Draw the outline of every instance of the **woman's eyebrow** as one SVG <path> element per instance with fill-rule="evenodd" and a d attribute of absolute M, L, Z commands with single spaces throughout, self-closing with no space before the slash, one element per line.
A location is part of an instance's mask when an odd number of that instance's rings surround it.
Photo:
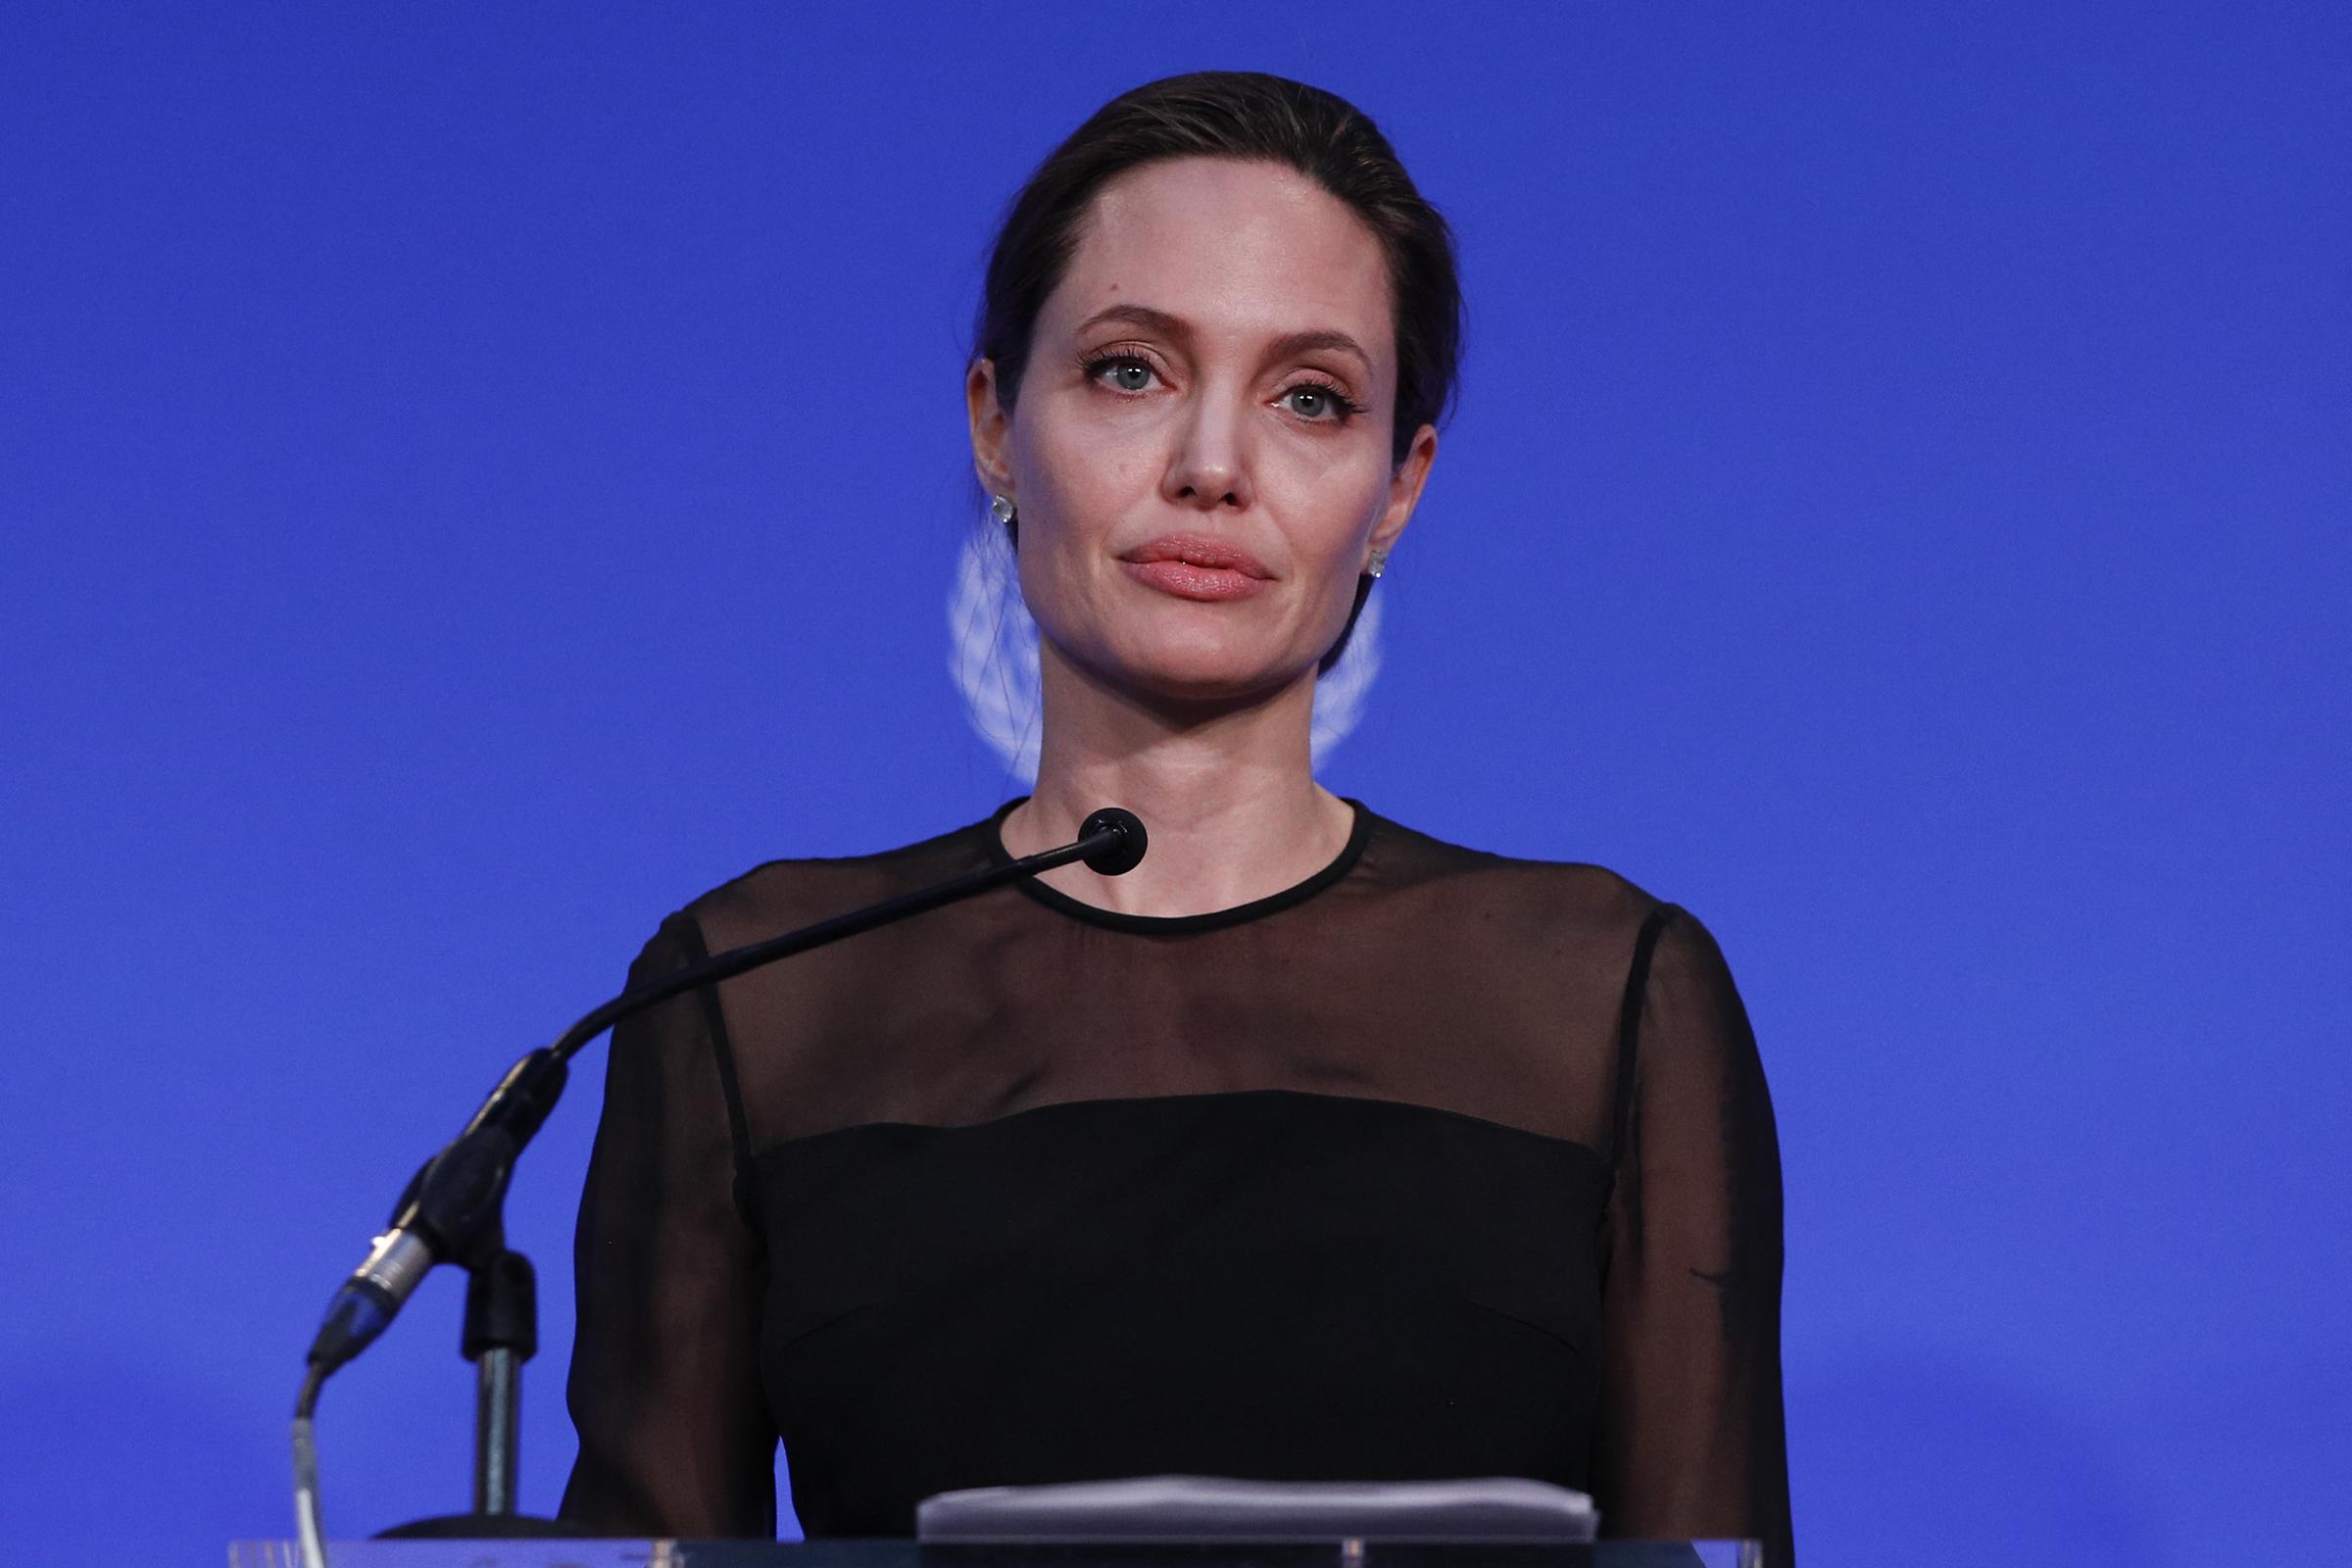
<path fill-rule="evenodd" d="M 1285 359 L 1318 349 L 1329 349 L 1347 353 L 1360 361 L 1369 369 L 1371 363 L 1370 357 L 1349 334 L 1334 329 L 1322 329 L 1289 333 L 1278 339 L 1270 346 L 1267 357 L 1271 359 Z"/>
<path fill-rule="evenodd" d="M 1181 318 L 1144 305 L 1127 303 L 1107 307 L 1085 319 L 1077 329 L 1081 334 L 1113 320 L 1130 323 L 1178 341 L 1191 341 L 1191 328 Z M 1335 329 L 1316 329 L 1288 333 L 1274 340 L 1267 348 L 1266 359 L 1279 360 L 1315 350 L 1333 350 L 1352 355 L 1369 369 L 1372 359 L 1351 335 Z"/>
<path fill-rule="evenodd" d="M 1115 321 L 1125 321 L 1175 339 L 1189 339 L 1190 329 L 1180 318 L 1146 306 L 1131 304 L 1119 304 L 1102 309 L 1079 324 L 1078 332 L 1084 333 L 1101 324 Z"/>

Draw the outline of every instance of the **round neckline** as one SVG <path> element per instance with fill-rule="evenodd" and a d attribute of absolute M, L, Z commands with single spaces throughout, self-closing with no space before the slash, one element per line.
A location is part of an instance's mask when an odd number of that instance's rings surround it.
<path fill-rule="evenodd" d="M 1374 815 L 1360 800 L 1343 797 L 1354 816 L 1348 838 L 1336 857 L 1319 870 L 1290 887 L 1228 908 L 1179 916 L 1157 916 L 1127 913 L 1088 904 L 1045 884 L 1034 876 L 1022 877 L 1015 885 L 1029 899 L 1087 924 L 1117 931 L 1170 935 L 1189 934 L 1251 921 L 1301 904 L 1345 877 L 1360 860 L 1372 829 Z M 1030 797 L 1025 795 L 1006 801 L 982 825 L 983 844 L 991 864 L 1007 865 L 1015 859 L 1004 846 L 1001 829 L 1004 819 Z"/>

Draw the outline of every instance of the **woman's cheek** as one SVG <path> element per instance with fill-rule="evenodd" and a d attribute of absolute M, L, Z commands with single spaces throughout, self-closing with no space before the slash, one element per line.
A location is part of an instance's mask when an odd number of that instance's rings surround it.
<path fill-rule="evenodd" d="M 1023 604 L 1039 627 L 1049 635 L 1058 635 L 1066 623 L 1066 569 L 1062 563 L 1065 545 L 1057 519 L 1058 507 L 1037 492 L 1040 486 L 1026 486 L 1019 532 L 1014 548 L 1015 572 Z"/>

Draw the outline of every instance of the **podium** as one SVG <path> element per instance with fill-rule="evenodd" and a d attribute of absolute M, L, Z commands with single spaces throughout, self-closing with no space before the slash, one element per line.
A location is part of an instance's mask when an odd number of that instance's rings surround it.
<path fill-rule="evenodd" d="M 1185 1474 L 1038 1485 L 983 1487 L 936 1494 L 918 1503 L 912 1538 L 816 1540 L 807 1542 L 408 1538 L 327 1544 L 328 1568 L 1762 1568 L 1759 1545 L 1745 1541 L 1655 1542 L 1594 1540 L 1597 1520 L 1589 1494 L 1546 1482 L 1502 1476 L 1412 1482 L 1287 1482 Z M 293 1542 L 247 1542 L 231 1546 L 229 1568 L 303 1568 Z"/>
<path fill-rule="evenodd" d="M 1393 1543 L 1351 1540 L 1250 1544 L 1072 1543 L 944 1544 L 901 1539 L 787 1543 L 598 1539 L 577 1541 L 366 1540 L 330 1543 L 330 1568 L 1756 1568 L 1761 1561 L 1755 1543 L 1736 1541 L 1665 1542 L 1608 1541 L 1579 1544 Z M 231 1544 L 228 1568 L 301 1568 L 300 1552 L 292 1541 L 248 1541 Z"/>

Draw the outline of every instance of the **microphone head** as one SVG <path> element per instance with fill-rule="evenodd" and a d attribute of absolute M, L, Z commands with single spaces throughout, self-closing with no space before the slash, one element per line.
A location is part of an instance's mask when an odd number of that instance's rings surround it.
<path fill-rule="evenodd" d="M 1119 837 L 1083 858 L 1084 864 L 1101 875 L 1116 877 L 1132 869 L 1145 858 L 1148 842 L 1145 826 L 1138 817 L 1123 808 L 1107 807 L 1091 813 L 1082 824 L 1079 837 L 1082 842 L 1102 833 L 1115 831 Z"/>

